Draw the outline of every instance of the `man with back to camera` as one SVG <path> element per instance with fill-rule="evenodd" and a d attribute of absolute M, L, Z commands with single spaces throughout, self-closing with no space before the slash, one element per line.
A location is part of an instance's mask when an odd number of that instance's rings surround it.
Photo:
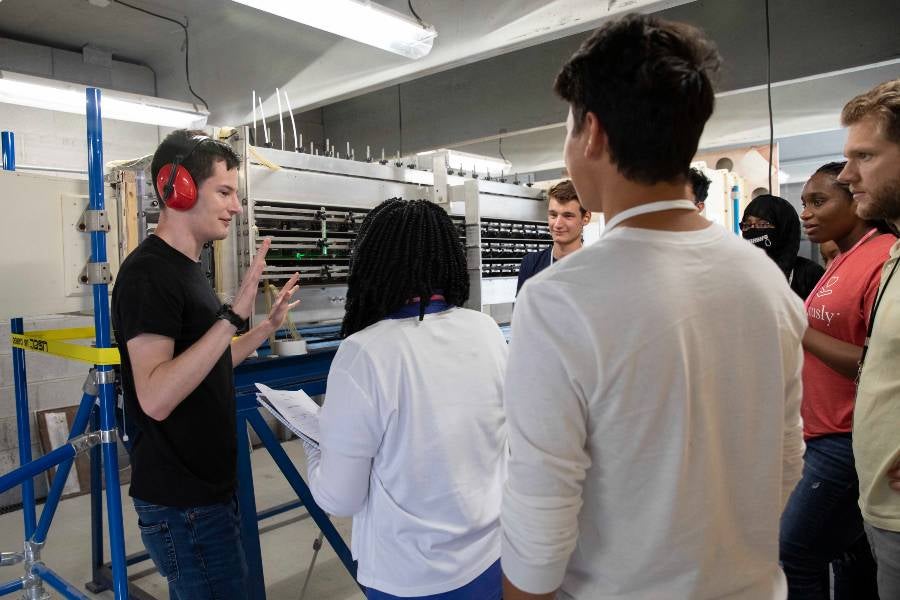
<path fill-rule="evenodd" d="M 591 221 L 591 213 L 580 204 L 577 194 L 570 180 L 564 180 L 552 186 L 548 192 L 548 223 L 553 242 L 552 246 L 541 251 L 526 254 L 521 261 L 518 276 L 517 293 L 528 279 L 557 261 L 579 250 L 583 244 L 582 236 L 584 227 Z"/>
<path fill-rule="evenodd" d="M 705 208 L 705 202 L 708 196 L 709 188 L 711 184 L 711 180 L 698 168 L 691 168 L 689 171 L 689 180 L 690 184 L 691 198 L 697 208 L 698 212 L 702 213 Z"/>
<path fill-rule="evenodd" d="M 232 218 L 242 211 L 237 194 L 239 157 L 229 145 L 209 138 L 201 131 L 177 130 L 166 137 L 154 154 L 151 172 L 161 207 L 158 228 L 123 261 L 112 297 L 113 328 L 121 355 L 122 383 L 126 408 L 138 430 L 131 452 L 132 475 L 129 493 L 133 499 L 143 543 L 161 575 L 168 579 L 170 597 L 177 600 L 238 599 L 247 597 L 245 560 L 240 538 L 236 497 L 236 411 L 232 367 L 242 361 L 281 325 L 288 311 L 298 303 L 290 300 L 296 289 L 297 273 L 284 285 L 266 319 L 241 337 L 231 340 L 252 314 L 270 240 L 264 240 L 231 305 L 221 304 L 198 263 L 203 244 L 227 237 Z"/>
<path fill-rule="evenodd" d="M 883 600 L 900 598 L 900 379 L 897 368 L 900 363 L 900 277 L 897 273 L 900 262 L 900 240 L 891 249 L 889 258 L 883 267 L 880 289 L 873 310 L 867 343 L 863 349 L 853 422 L 853 451 L 859 480 L 860 506 L 870 544 L 876 560 L 879 595 Z M 838 177 L 840 182 L 848 184 L 857 206 L 857 214 L 864 219 L 882 219 L 900 229 L 900 78 L 881 84 L 851 100 L 842 110 L 842 124 L 849 129 L 844 151 L 848 162 Z"/>
<path fill-rule="evenodd" d="M 518 296 L 503 396 L 510 438 L 510 459 L 501 515 L 506 599 L 709 599 L 752 600 L 786 598 L 786 581 L 778 563 L 779 521 L 784 504 L 800 476 L 804 446 L 800 419 L 802 340 L 808 319 L 778 268 L 759 250 L 702 217 L 686 196 L 688 170 L 715 99 L 710 77 L 720 60 L 715 48 L 696 28 L 643 15 L 628 15 L 599 28 L 570 59 L 556 79 L 555 91 L 570 104 L 564 153 L 568 171 L 586 209 L 604 211 L 607 226 L 599 241 L 533 278 Z"/>

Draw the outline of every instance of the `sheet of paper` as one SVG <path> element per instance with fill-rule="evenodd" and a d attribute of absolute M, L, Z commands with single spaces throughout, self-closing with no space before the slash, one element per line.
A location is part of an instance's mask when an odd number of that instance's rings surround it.
<path fill-rule="evenodd" d="M 290 391 L 273 389 L 261 383 L 255 383 L 260 393 L 257 396 L 261 404 L 296 435 L 308 442 L 318 446 L 320 435 L 318 419 L 319 406 L 302 390 Z"/>

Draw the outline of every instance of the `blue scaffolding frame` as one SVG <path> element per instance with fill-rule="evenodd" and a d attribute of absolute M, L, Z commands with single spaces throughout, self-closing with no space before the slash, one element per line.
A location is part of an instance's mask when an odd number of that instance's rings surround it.
<path fill-rule="evenodd" d="M 25 541 L 23 553 L 0 553 L 0 567 L 24 562 L 25 575 L 0 585 L 0 597 L 24 589 L 29 597 L 42 598 L 44 582 L 70 600 L 88 600 L 84 595 L 40 560 L 40 550 L 45 542 L 75 456 L 90 450 L 91 466 L 92 579 L 85 585 L 92 593 L 112 589 L 117 600 L 153 600 L 151 595 L 128 584 L 127 567 L 148 559 L 146 551 L 125 556 L 124 534 L 117 451 L 115 370 L 109 361 L 98 359 L 84 386 L 84 393 L 72 426 L 67 444 L 32 461 L 25 349 L 13 346 L 13 357 L 20 467 L 0 478 L 0 492 L 21 485 Z M 260 413 L 253 386 L 258 380 L 283 389 L 304 389 L 312 395 L 324 393 L 327 375 L 335 350 L 333 345 L 304 356 L 262 361 L 247 361 L 235 370 L 235 387 L 237 400 L 238 470 L 238 495 L 241 508 L 242 539 L 248 563 L 250 600 L 266 600 L 258 521 L 304 506 L 355 581 L 356 565 L 349 550 L 327 515 L 316 505 L 308 487 Z M 300 500 L 257 512 L 247 434 L 254 430 Z M 100 89 L 86 89 L 89 195 L 89 211 L 104 211 L 103 148 Z M 98 355 L 112 346 L 109 311 L 109 291 L 106 279 L 91 282 L 94 314 L 95 349 Z M 38 522 L 32 477 L 54 466 L 58 467 Z M 106 230 L 99 226 L 91 235 L 91 263 L 99 273 L 107 263 Z M 2 165 L 5 170 L 15 170 L 14 133 L 2 131 Z M 109 526 L 110 562 L 104 562 L 103 521 Z M 23 318 L 12 318 L 11 334 L 25 336 Z M 102 482 L 106 484 L 107 515 L 104 520 Z"/>

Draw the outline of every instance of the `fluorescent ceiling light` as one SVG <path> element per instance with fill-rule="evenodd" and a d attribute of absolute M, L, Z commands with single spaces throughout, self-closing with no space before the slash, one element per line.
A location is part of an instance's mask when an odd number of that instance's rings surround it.
<path fill-rule="evenodd" d="M 130 93 L 101 89 L 101 112 L 103 118 L 179 128 L 197 128 L 205 126 L 208 113 L 192 104 Z M 84 115 L 86 111 L 85 85 L 76 84 L 23 75 L 0 70 L 0 102 L 43 109 Z"/>
<path fill-rule="evenodd" d="M 452 169 L 477 173 L 501 174 L 510 172 L 512 166 L 510 162 L 499 158 L 464 152 L 455 150 L 441 149 L 431 151 L 421 152 L 416 155 L 420 157 L 429 157 L 442 154 L 446 155 L 447 159 L 447 166 Z"/>
<path fill-rule="evenodd" d="M 437 35 L 436 30 L 402 14 L 367 0 L 234 0 L 235 2 L 297 22 L 413 59 L 423 58 L 431 51 L 434 39 Z"/>

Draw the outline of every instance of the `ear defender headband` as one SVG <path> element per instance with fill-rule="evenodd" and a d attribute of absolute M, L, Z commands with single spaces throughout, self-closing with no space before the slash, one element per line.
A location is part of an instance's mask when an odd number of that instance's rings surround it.
<path fill-rule="evenodd" d="M 193 178 L 183 164 L 202 143 L 213 140 L 206 136 L 195 136 L 191 139 L 196 140 L 186 154 L 177 154 L 172 163 L 165 164 L 158 173 L 156 179 L 156 188 L 163 203 L 166 207 L 182 211 L 188 210 L 196 204 L 197 198 L 197 187 Z"/>

